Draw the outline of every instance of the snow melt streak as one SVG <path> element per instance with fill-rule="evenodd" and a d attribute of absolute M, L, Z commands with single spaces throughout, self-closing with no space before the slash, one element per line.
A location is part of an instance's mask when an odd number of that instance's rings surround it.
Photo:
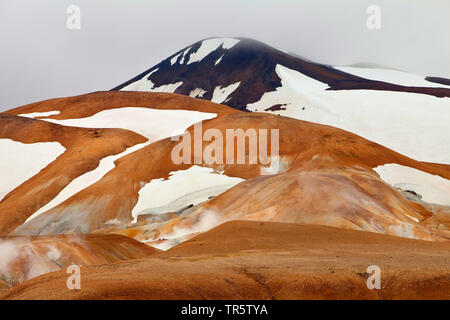
<path fill-rule="evenodd" d="M 241 82 L 238 82 L 223 88 L 219 86 L 216 87 L 213 93 L 213 95 L 211 101 L 217 103 L 221 103 L 226 102 L 227 99 L 229 95 L 233 93 L 239 86 Z"/>
<path fill-rule="evenodd" d="M 135 132 L 155 141 L 168 137 L 184 133 L 185 129 L 196 122 L 216 117 L 216 114 L 185 110 L 173 110 L 155 109 L 135 107 L 128 107 L 102 111 L 88 118 L 70 119 L 64 120 L 44 119 L 47 121 L 62 125 L 89 128 L 120 128 L 130 130 Z"/>

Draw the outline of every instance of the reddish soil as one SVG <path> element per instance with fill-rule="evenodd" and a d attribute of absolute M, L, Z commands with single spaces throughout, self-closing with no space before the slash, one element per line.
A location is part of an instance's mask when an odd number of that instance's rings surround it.
<path fill-rule="evenodd" d="M 278 223 L 233 221 L 222 225 L 168 251 L 148 258 L 100 266 L 89 266 L 81 268 L 82 290 L 69 291 L 66 286 L 67 275 L 63 272 L 54 272 L 28 281 L 10 290 L 3 298 L 8 299 L 450 299 L 450 244 L 406 239 L 372 233 L 310 225 Z M 381 269 L 381 290 L 369 290 L 366 285 L 367 269 L 371 265 L 378 265 Z"/>

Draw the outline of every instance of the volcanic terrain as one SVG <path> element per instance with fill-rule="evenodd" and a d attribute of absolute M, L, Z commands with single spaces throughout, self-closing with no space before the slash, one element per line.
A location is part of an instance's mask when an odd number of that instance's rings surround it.
<path fill-rule="evenodd" d="M 450 118 L 450 88 L 444 79 L 424 77 L 390 69 L 322 65 L 250 39 L 240 38 L 209 38 L 188 46 L 115 89 L 37 102 L 0 113 L 0 296 L 6 299 L 450 299 L 450 145 L 448 137 Z M 82 290 L 67 289 L 68 266 L 81 265 Z M 367 289 L 368 267 L 374 265 L 381 267 L 381 290 Z M 243 132 L 244 138 L 234 137 L 231 133 Z"/>

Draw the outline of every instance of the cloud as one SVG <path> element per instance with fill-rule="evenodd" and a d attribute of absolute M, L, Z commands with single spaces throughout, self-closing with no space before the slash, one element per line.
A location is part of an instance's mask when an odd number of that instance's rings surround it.
<path fill-rule="evenodd" d="M 367 7 L 373 3 L 368 0 L 317 1 L 313 0 L 247 1 L 231 0 L 213 5 L 212 0 L 170 1 L 160 0 L 144 1 L 80 0 L 76 2 L 81 9 L 81 30 L 70 30 L 66 28 L 68 2 L 48 0 L 3 0 L 0 4 L 0 30 L 5 30 L 0 55 L 0 85 L 2 92 L 0 103 L 0 111 L 40 100 L 101 90 L 107 90 L 135 76 L 184 47 L 201 39 L 214 36 L 241 36 L 254 38 L 317 62 L 333 64 L 375 63 L 402 69 L 420 74 L 450 77 L 450 45 L 447 40 L 450 23 L 444 14 L 450 10 L 450 2 L 446 0 L 410 1 L 378 0 L 377 5 L 381 7 L 382 25 L 379 31 L 371 31 L 366 29 Z M 172 18 L 167 21 L 168 12 Z"/>

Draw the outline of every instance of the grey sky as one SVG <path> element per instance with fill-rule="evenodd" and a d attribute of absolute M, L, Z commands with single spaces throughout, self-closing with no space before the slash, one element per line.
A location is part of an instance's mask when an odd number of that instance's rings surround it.
<path fill-rule="evenodd" d="M 129 79 L 180 49 L 203 38 L 214 36 L 241 36 L 253 38 L 287 50 L 314 61 L 332 64 L 374 63 L 425 75 L 450 77 L 450 1 L 445 0 L 261 0 L 73 0 L 0 0 L 0 111 L 40 100 L 101 90 L 107 90 Z M 81 7 L 81 30 L 67 30 L 66 25 L 67 15 L 66 10 L 71 3 Z M 381 6 L 381 30 L 369 30 L 366 26 L 367 15 L 366 8 L 373 4 Z"/>

